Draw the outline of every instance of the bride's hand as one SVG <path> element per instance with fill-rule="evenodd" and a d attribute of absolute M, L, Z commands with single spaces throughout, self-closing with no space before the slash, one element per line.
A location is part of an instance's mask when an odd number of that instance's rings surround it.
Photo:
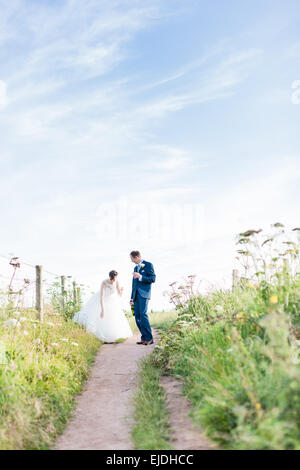
<path fill-rule="evenodd" d="M 100 318 L 103 318 L 104 316 L 104 312 L 102 308 L 100 315 Z"/>

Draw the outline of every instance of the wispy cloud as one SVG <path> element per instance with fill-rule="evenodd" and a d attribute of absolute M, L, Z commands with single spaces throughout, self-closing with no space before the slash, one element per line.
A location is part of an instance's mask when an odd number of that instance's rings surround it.
<path fill-rule="evenodd" d="M 22 64 L 22 69 L 11 78 L 15 80 L 30 78 L 35 74 L 40 77 L 51 70 L 51 75 L 61 73 L 67 74 L 68 82 L 80 79 L 86 79 L 105 74 L 128 56 L 124 46 L 132 39 L 134 34 L 152 22 L 158 20 L 160 16 L 160 2 L 144 2 L 100 1 L 83 0 L 79 1 L 64 1 L 60 6 L 56 4 L 38 5 L 28 9 L 25 15 L 23 10 L 22 18 L 17 14 L 17 21 L 13 23 L 15 39 L 23 38 L 24 43 L 29 46 L 27 55 L 14 58 Z M 7 19 L 8 23 L 12 22 L 13 11 Z"/>
<path fill-rule="evenodd" d="M 196 80 L 185 82 L 181 87 L 181 92 L 173 94 L 167 91 L 164 95 L 149 103 L 144 104 L 143 106 L 135 110 L 136 114 L 140 117 L 152 118 L 163 117 L 172 112 L 180 111 L 186 107 L 229 97 L 236 92 L 236 87 L 247 79 L 252 70 L 258 65 L 263 53 L 260 49 L 253 50 L 253 49 L 230 53 L 223 48 L 222 51 L 218 50 L 219 54 L 215 51 L 194 63 L 188 64 L 182 69 L 171 76 L 149 85 L 144 88 L 146 89 L 157 88 L 169 82 L 179 79 L 193 71 L 197 70 Z M 214 64 L 206 65 L 206 60 L 212 56 L 215 58 Z"/>
<path fill-rule="evenodd" d="M 154 145 L 147 148 L 151 154 L 151 167 L 160 170 L 172 171 L 185 168 L 189 165 L 190 159 L 186 151 L 181 149 L 164 145 Z"/>

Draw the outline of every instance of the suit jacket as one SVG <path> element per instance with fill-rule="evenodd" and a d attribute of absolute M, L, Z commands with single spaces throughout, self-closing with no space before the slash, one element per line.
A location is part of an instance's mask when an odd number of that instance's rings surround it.
<path fill-rule="evenodd" d="M 150 299 L 151 295 L 151 284 L 155 282 L 156 276 L 154 270 L 153 264 L 144 260 L 143 260 L 142 264 L 146 265 L 140 268 L 139 272 L 142 276 L 142 282 L 138 279 L 133 278 L 132 283 L 132 290 L 131 299 L 134 300 L 136 296 L 137 292 L 145 299 Z M 133 272 L 137 272 L 137 267 L 136 265 Z"/>

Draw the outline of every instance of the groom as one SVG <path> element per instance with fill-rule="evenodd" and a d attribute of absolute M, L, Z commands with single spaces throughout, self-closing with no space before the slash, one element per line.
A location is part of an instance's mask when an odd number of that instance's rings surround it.
<path fill-rule="evenodd" d="M 147 313 L 148 304 L 151 293 L 151 284 L 155 282 L 156 277 L 152 263 L 143 260 L 139 251 L 132 251 L 130 254 L 131 261 L 136 265 L 134 269 L 132 285 L 132 291 L 130 305 L 134 305 L 134 312 L 136 323 L 141 333 L 141 341 L 137 342 L 137 344 L 147 345 L 149 344 L 153 344 L 153 339 L 152 332 Z"/>

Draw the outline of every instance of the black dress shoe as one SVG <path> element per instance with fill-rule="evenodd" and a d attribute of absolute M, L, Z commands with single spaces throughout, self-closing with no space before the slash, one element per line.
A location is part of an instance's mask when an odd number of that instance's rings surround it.
<path fill-rule="evenodd" d="M 154 344 L 154 341 L 152 340 L 148 340 L 150 341 L 144 341 L 143 344 L 145 345 L 149 345 Z"/>
<path fill-rule="evenodd" d="M 146 341 L 142 340 L 135 343 L 140 345 L 141 344 L 145 344 L 145 342 Z"/>

